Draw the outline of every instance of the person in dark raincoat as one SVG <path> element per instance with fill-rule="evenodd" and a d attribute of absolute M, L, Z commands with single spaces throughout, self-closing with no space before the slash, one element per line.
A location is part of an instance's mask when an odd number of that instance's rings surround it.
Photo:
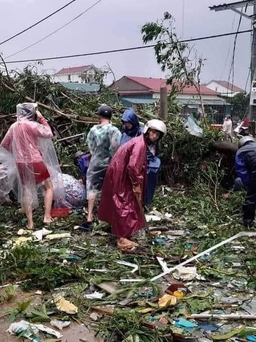
<path fill-rule="evenodd" d="M 140 135 L 143 133 L 143 128 L 140 124 L 137 116 L 132 108 L 129 108 L 124 111 L 122 118 L 122 122 L 123 126 L 121 130 L 122 135 L 121 140 L 121 145 L 131 140 L 131 139 Z"/>
<path fill-rule="evenodd" d="M 81 151 L 79 151 L 75 153 L 74 158 L 74 163 L 79 169 L 81 173 L 83 183 L 86 184 L 86 176 L 89 165 L 90 159 L 91 159 L 91 155 L 88 153 Z"/>
<path fill-rule="evenodd" d="M 158 154 L 157 148 L 158 150 L 157 144 L 153 150 L 147 149 L 147 181 L 145 193 L 145 198 L 144 202 L 146 209 L 149 207 L 152 202 L 154 195 L 157 183 L 157 179 L 159 170 L 161 165 L 161 161 L 157 154 Z M 137 116 L 132 108 L 127 108 L 123 114 L 122 119 L 123 127 L 121 131 L 122 133 L 121 141 L 121 145 L 129 141 L 133 138 L 143 134 L 143 128 L 140 124 Z"/>
<path fill-rule="evenodd" d="M 236 154 L 235 163 L 235 168 L 237 176 L 239 177 L 243 186 L 247 189 L 247 193 L 245 199 L 242 210 L 243 212 L 243 224 L 247 227 L 252 227 L 254 223 L 256 206 L 256 144 L 255 139 L 251 136 L 245 136 L 239 140 L 238 147 L 239 148 Z"/>
<path fill-rule="evenodd" d="M 120 146 L 109 164 L 103 185 L 101 199 L 98 214 L 99 219 L 107 222 L 112 225 L 112 232 L 117 238 L 117 246 L 121 249 L 132 248 L 138 244 L 128 239 L 145 226 L 145 219 L 140 209 L 143 205 L 145 194 L 145 186 L 147 175 L 147 150 L 153 150 L 157 143 L 166 132 L 166 126 L 162 121 L 154 119 L 149 121 L 144 128 L 144 134 L 139 136 Z"/>

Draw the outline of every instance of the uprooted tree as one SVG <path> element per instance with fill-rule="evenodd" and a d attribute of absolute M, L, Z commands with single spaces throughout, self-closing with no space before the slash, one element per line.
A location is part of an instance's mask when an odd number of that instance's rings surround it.
<path fill-rule="evenodd" d="M 1 116 L 0 135 L 1 140 L 7 131 L 11 123 L 15 121 L 16 104 L 25 101 L 38 103 L 40 108 L 46 116 L 58 140 L 82 133 L 86 134 L 93 123 L 97 122 L 95 111 L 100 104 L 107 103 L 113 107 L 114 111 L 113 123 L 119 127 L 121 123 L 120 117 L 124 109 L 120 103 L 108 89 L 104 89 L 100 94 L 94 95 L 88 93 L 84 94 L 75 93 L 66 89 L 59 84 L 53 83 L 49 75 L 38 75 L 37 70 L 35 66 L 29 66 L 20 72 L 10 72 L 6 71 L 0 73 L 0 112 Z M 221 157 L 213 153 L 209 153 L 210 147 L 214 142 L 222 139 L 221 133 L 204 129 L 204 139 L 192 136 L 186 131 L 179 117 L 175 114 L 169 116 L 167 122 L 168 134 L 161 143 L 160 149 L 162 157 L 162 168 L 161 179 L 163 183 L 172 185 L 178 182 L 189 184 L 193 183 L 199 177 L 202 162 L 207 161 L 211 162 Z M 79 148 L 85 148 L 83 139 L 75 138 L 60 143 L 56 142 L 55 144 L 61 164 L 70 164 L 70 156 Z M 155 116 L 153 108 L 145 107 L 139 112 L 141 121 L 145 123 L 149 119 Z M 74 170 L 70 168 L 71 173 Z M 78 143 L 82 142 L 82 146 Z"/>

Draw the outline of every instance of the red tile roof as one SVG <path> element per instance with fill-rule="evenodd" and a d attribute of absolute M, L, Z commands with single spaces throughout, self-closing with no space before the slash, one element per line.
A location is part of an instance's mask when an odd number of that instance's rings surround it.
<path fill-rule="evenodd" d="M 67 75 L 76 74 L 80 74 L 87 70 L 90 66 L 88 65 L 86 66 L 82 66 L 66 68 L 62 68 L 61 70 L 56 73 L 56 75 Z"/>
<path fill-rule="evenodd" d="M 233 92 L 244 92 L 246 91 L 239 87 L 238 87 L 233 84 L 226 81 L 216 80 L 212 80 L 212 81 L 208 83 L 208 84 L 212 82 L 215 82 L 224 87 Z"/>
<path fill-rule="evenodd" d="M 147 88 L 155 93 L 159 93 L 162 86 L 166 85 L 166 79 L 158 78 L 149 78 L 141 77 L 125 76 L 129 79 Z M 183 89 L 181 93 L 183 94 L 190 95 L 197 95 L 198 93 L 197 89 L 193 86 L 188 86 Z M 219 95 L 219 93 L 208 88 L 204 85 L 201 85 L 201 94 L 204 95 L 215 95 L 215 96 Z M 167 85 L 168 92 L 169 91 L 171 91 L 172 87 L 171 85 Z"/>

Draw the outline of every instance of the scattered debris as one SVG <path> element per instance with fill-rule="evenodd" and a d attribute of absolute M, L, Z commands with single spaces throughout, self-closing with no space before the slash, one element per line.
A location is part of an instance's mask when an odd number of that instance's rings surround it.
<path fill-rule="evenodd" d="M 69 321 L 65 321 L 55 320 L 51 320 L 50 323 L 52 326 L 58 328 L 59 330 L 63 330 L 62 329 L 67 327 L 72 323 Z"/>
<path fill-rule="evenodd" d="M 40 341 L 37 337 L 39 333 L 39 331 L 41 331 L 50 335 L 54 336 L 59 339 L 62 338 L 63 335 L 56 331 L 52 329 L 41 324 L 34 324 L 21 320 L 20 322 L 14 323 L 11 324 L 7 331 L 11 334 L 19 335 L 27 338 L 33 341 L 33 342 L 37 342 Z"/>
<path fill-rule="evenodd" d="M 101 299 L 104 295 L 104 293 L 100 293 L 96 291 L 95 292 L 91 294 L 87 294 L 86 293 L 85 298 L 90 299 Z"/>
<path fill-rule="evenodd" d="M 68 301 L 63 298 L 62 296 L 58 295 L 54 298 L 54 301 L 58 310 L 61 311 L 65 312 L 72 315 L 77 314 L 78 310 L 78 309 L 75 305 Z"/>

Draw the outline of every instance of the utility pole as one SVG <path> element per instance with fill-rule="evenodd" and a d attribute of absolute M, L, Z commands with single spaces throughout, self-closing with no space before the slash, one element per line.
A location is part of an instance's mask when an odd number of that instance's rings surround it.
<path fill-rule="evenodd" d="M 167 86 L 162 86 L 160 89 L 160 117 L 164 120 L 168 119 L 167 118 L 168 112 L 168 101 L 167 90 Z"/>
<path fill-rule="evenodd" d="M 240 1 L 227 4 L 219 5 L 210 7 L 210 10 L 219 11 L 227 10 L 231 10 L 250 20 L 251 20 L 253 33 L 251 49 L 251 79 L 250 100 L 249 117 L 251 126 L 255 126 L 256 118 L 256 0 L 247 0 L 243 1 Z M 249 7 L 253 7 L 253 15 L 248 15 L 247 13 L 243 12 L 243 8 Z M 255 129 L 254 127 L 253 132 L 255 135 Z"/>

